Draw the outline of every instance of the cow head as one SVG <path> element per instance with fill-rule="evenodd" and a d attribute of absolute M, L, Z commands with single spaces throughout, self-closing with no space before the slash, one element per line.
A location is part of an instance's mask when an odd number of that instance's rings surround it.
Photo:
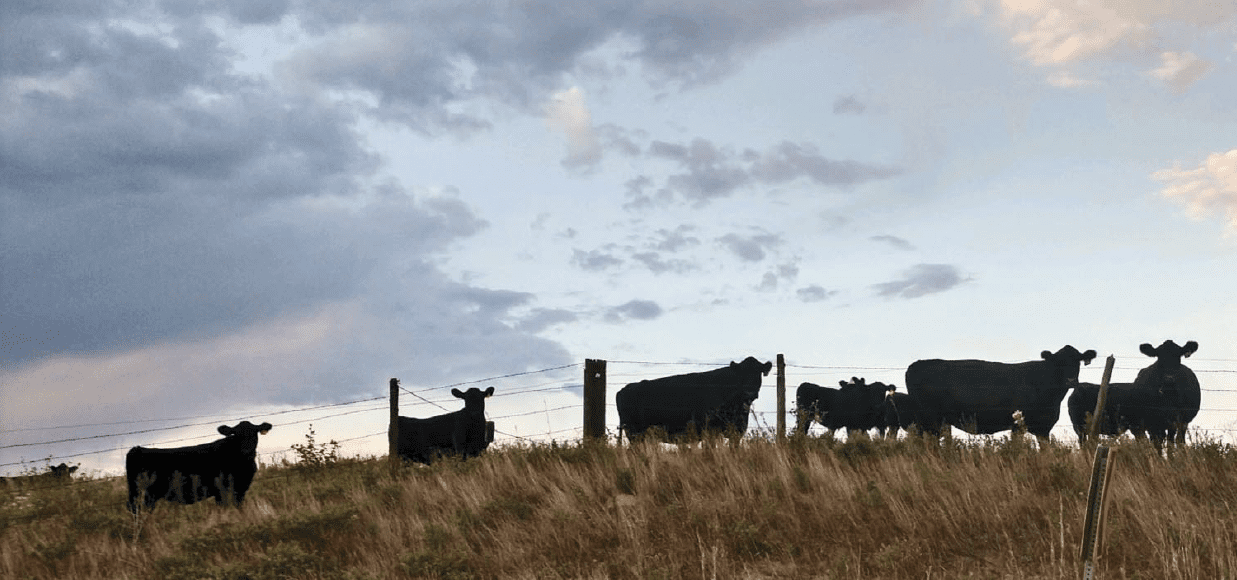
<path fill-rule="evenodd" d="M 48 469 L 51 476 L 55 478 L 67 478 L 74 472 L 78 470 L 78 466 L 69 466 L 64 463 L 62 463 L 56 466 L 49 466 Z"/>
<path fill-rule="evenodd" d="M 483 391 L 477 388 L 470 388 L 466 391 L 462 391 L 453 388 L 451 392 L 453 396 L 465 400 L 465 410 L 469 415 L 478 416 L 484 416 L 485 399 L 493 395 L 495 389 L 492 386 Z"/>
<path fill-rule="evenodd" d="M 218 432 L 224 435 L 227 440 L 238 442 L 241 450 L 244 455 L 251 457 L 255 455 L 258 442 L 258 434 L 267 434 L 272 428 L 272 424 L 265 422 L 259 425 L 255 425 L 247 421 L 243 421 L 234 427 L 222 425 L 217 428 Z"/>
<path fill-rule="evenodd" d="M 1070 386 L 1077 385 L 1080 363 L 1088 365 L 1097 355 L 1096 350 L 1079 351 L 1071 345 L 1066 345 L 1054 354 L 1046 350 L 1041 353 L 1041 357 L 1052 365 L 1058 372 L 1063 384 Z"/>
<path fill-rule="evenodd" d="M 1159 359 L 1156 364 L 1167 367 L 1179 365 L 1182 358 L 1191 356 L 1198 348 L 1198 343 L 1194 341 L 1189 341 L 1183 346 L 1179 346 L 1171 340 L 1167 340 L 1158 347 L 1153 347 L 1148 343 L 1140 344 L 1140 351 L 1147 356 Z"/>
<path fill-rule="evenodd" d="M 749 356 L 740 363 L 731 362 L 729 367 L 733 370 L 738 371 L 759 369 L 762 375 L 767 376 L 773 367 L 772 362 L 761 363 L 758 359 Z"/>

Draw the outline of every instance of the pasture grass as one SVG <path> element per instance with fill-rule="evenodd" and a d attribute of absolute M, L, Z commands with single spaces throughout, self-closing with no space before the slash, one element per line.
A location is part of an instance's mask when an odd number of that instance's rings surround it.
<path fill-rule="evenodd" d="M 828 437 L 795 437 L 780 445 L 759 437 L 732 444 L 718 438 L 695 445 L 527 445 L 496 448 L 470 461 L 447 460 L 430 467 L 406 465 L 392 471 L 385 459 L 336 459 L 309 469 L 286 465 L 262 467 L 241 509 L 204 503 L 188 506 L 161 503 L 137 520 L 126 511 L 123 477 L 79 478 L 72 485 L 0 495 L 0 578 L 220 579 L 555 578 L 718 578 L 1080 578 L 1079 547 L 1092 455 L 1075 447 L 1017 439 L 871 440 L 844 442 Z M 1161 458 L 1148 445 L 1119 440 L 1110 494 L 1107 541 L 1097 578 L 1237 578 L 1237 447 L 1203 440 Z"/>

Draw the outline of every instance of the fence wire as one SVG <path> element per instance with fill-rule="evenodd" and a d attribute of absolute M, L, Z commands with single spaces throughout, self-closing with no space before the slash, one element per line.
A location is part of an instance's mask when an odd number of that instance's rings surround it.
<path fill-rule="evenodd" d="M 568 373 L 584 365 L 577 363 L 537 370 L 512 373 L 432 387 L 400 388 L 401 392 L 400 415 L 425 417 L 460 408 L 460 400 L 450 395 L 450 389 L 491 382 L 497 389 L 487 403 L 488 419 L 496 423 L 496 444 L 577 439 L 583 436 L 582 377 Z M 49 464 L 65 460 L 120 453 L 133 446 L 127 440 L 154 433 L 180 431 L 226 423 L 233 423 L 252 416 L 220 413 L 171 417 L 0 429 L 0 450 L 51 449 L 44 460 Z M 280 431 L 292 425 L 316 425 L 319 442 L 332 441 L 355 455 L 385 455 L 387 442 L 383 439 L 390 409 L 385 384 L 379 396 L 265 412 L 261 418 L 285 417 L 289 420 L 275 422 Z M 1237 432 L 1237 361 L 1222 359 L 1192 359 L 1184 361 L 1199 377 L 1203 393 L 1202 409 L 1190 430 L 1232 439 Z M 793 429 L 794 390 L 803 382 L 831 386 L 854 377 L 891 384 L 903 391 L 904 366 L 829 365 L 787 361 L 785 366 L 787 429 Z M 708 361 L 665 361 L 607 360 L 606 424 L 608 432 L 617 433 L 617 413 L 613 395 L 626 384 L 668 376 L 710 370 L 728 365 L 731 359 Z M 753 406 L 754 427 L 769 432 L 777 420 L 773 391 L 776 387 L 776 370 L 763 380 L 762 393 Z M 1117 357 L 1113 382 L 1127 381 L 1149 362 L 1146 357 Z M 145 446 L 165 446 L 218 439 L 213 429 L 199 435 L 138 442 Z M 1103 364 L 1082 366 L 1080 381 L 1098 383 Z M 1074 436 L 1065 410 L 1052 433 L 1065 440 Z M 126 440 L 124 445 L 82 450 L 79 443 L 111 439 Z M 0 473 L 22 465 L 28 473 L 43 460 L 0 462 Z M 34 438 L 36 434 L 58 430 L 86 430 L 86 435 Z M 109 428 L 162 423 L 178 424 L 121 431 Z M 287 449 L 264 451 L 263 457 L 289 456 Z"/>

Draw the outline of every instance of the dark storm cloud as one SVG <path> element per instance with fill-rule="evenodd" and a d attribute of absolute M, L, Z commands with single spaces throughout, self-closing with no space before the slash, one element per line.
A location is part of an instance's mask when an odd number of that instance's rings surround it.
<path fill-rule="evenodd" d="M 971 280 L 969 277 L 964 277 L 956 266 L 944 264 L 918 264 L 902 273 L 902 277 L 893 281 L 873 285 L 877 295 L 892 298 L 903 298 L 908 299 L 921 297 L 925 295 L 947 291 Z"/>
<path fill-rule="evenodd" d="M 663 314 L 663 310 L 656 302 L 645 300 L 633 300 L 619 306 L 611 308 L 605 315 L 606 319 L 611 322 L 621 322 L 627 320 L 652 320 L 658 318 Z"/>

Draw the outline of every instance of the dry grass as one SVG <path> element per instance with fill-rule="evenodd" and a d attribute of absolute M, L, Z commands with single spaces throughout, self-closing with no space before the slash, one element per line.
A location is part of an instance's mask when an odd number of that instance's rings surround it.
<path fill-rule="evenodd" d="M 68 487 L 0 498 L 0 577 L 185 579 L 364 578 L 1079 578 L 1078 548 L 1092 456 L 1076 449 L 999 440 L 926 442 L 922 440 L 837 442 L 829 438 L 806 438 L 780 445 L 754 438 L 734 447 L 720 440 L 693 447 L 646 444 L 634 446 L 540 446 L 497 449 L 469 462 L 447 461 L 429 468 L 407 466 L 392 474 L 383 460 L 342 460 L 313 471 L 277 466 L 261 470 L 243 509 L 161 504 L 138 525 L 125 509 L 123 482 L 118 478 L 79 481 Z M 1120 443 L 1110 499 L 1108 543 L 1099 578 L 1236 578 L 1237 568 L 1237 448 L 1204 441 L 1163 460 L 1146 446 Z"/>

